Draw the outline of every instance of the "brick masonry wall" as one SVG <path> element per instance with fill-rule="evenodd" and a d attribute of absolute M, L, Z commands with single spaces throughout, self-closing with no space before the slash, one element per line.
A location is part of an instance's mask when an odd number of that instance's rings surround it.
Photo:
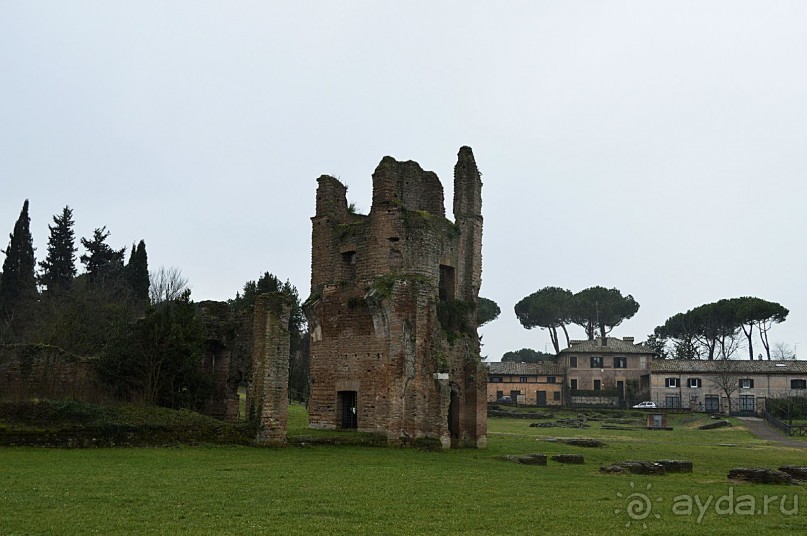
<path fill-rule="evenodd" d="M 288 327 L 290 311 L 290 304 L 287 298 L 280 293 L 258 295 L 254 307 L 253 341 L 252 350 L 252 376 L 250 384 L 250 397 L 248 401 L 252 417 L 259 423 L 256 440 L 260 444 L 285 444 L 287 436 L 289 356 L 290 338 Z"/>
<path fill-rule="evenodd" d="M 434 173 L 423 171 L 415 161 L 399 162 L 385 156 L 373 175 L 373 205 L 368 216 L 342 213 L 344 191 L 333 177 L 320 177 L 317 193 L 317 213 L 312 220 L 312 290 L 305 306 L 311 337 L 309 425 L 314 428 L 337 428 L 345 424 L 339 401 L 346 393 L 356 392 L 356 425 L 359 430 L 385 434 L 391 443 L 408 443 L 421 438 L 439 439 L 444 446 L 484 446 L 486 430 L 486 370 L 479 363 L 479 347 L 474 314 L 466 315 L 467 332 L 448 337 L 438 319 L 441 264 L 453 270 L 455 296 L 475 304 L 481 279 L 481 182 L 469 147 L 459 151 L 463 169 L 454 184 L 469 191 L 463 194 L 461 226 L 444 218 L 442 186 Z"/>
<path fill-rule="evenodd" d="M 235 362 L 233 354 L 233 335 L 230 331 L 233 325 L 230 316 L 229 306 L 226 302 L 204 301 L 198 304 L 205 328 L 205 351 L 203 360 L 201 365 L 204 372 L 213 378 L 213 393 L 211 397 L 205 404 L 203 413 L 213 417 L 232 422 L 236 421 L 239 416 L 239 398 L 238 389 L 241 378 L 240 366 Z"/>
<path fill-rule="evenodd" d="M 96 373 L 98 359 L 78 357 L 59 348 L 45 345 L 0 345 L 0 398 L 8 400 L 17 400 L 31 398 L 71 399 L 95 402 L 105 398 Z"/>

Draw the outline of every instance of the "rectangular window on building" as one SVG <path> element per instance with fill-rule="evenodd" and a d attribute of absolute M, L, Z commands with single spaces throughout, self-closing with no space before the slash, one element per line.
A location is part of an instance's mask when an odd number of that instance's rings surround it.
<path fill-rule="evenodd" d="M 570 356 L 569 360 L 569 364 L 570 368 L 577 368 L 577 356 Z"/>
<path fill-rule="evenodd" d="M 752 379 L 740 379 L 739 382 L 739 387 L 742 389 L 749 389 L 754 387 L 754 380 Z"/>
<path fill-rule="evenodd" d="M 627 361 L 626 357 L 614 357 L 614 365 L 613 363 L 614 368 L 623 368 L 621 369 L 627 368 Z"/>
<path fill-rule="evenodd" d="M 699 388 L 702 386 L 700 378 L 689 378 L 688 381 L 688 387 L 691 388 Z"/>
<path fill-rule="evenodd" d="M 519 381 L 521 383 L 527 383 L 527 377 L 525 376 L 520 376 Z"/>
<path fill-rule="evenodd" d="M 556 383 L 556 377 L 554 376 L 548 376 L 547 379 L 547 383 L 553 384 Z"/>
<path fill-rule="evenodd" d="M 680 406 L 680 397 L 676 396 L 666 396 L 665 401 L 665 407 L 668 408 L 679 408 Z"/>
<path fill-rule="evenodd" d="M 665 386 L 669 388 L 675 388 L 679 387 L 679 379 L 676 377 L 669 377 L 665 379 Z"/>
<path fill-rule="evenodd" d="M 560 401 L 561 397 L 561 395 L 560 391 L 557 391 L 553 392 L 553 400 L 556 401 Z"/>
<path fill-rule="evenodd" d="M 791 389 L 807 389 L 807 380 L 805 379 L 795 379 L 791 380 Z"/>
<path fill-rule="evenodd" d="M 502 383 L 502 377 L 500 376 L 490 376 L 489 381 L 491 383 Z"/>
<path fill-rule="evenodd" d="M 594 356 L 596 357 L 591 357 L 590 362 L 591 368 L 602 368 L 603 366 L 603 358 L 598 356 Z"/>

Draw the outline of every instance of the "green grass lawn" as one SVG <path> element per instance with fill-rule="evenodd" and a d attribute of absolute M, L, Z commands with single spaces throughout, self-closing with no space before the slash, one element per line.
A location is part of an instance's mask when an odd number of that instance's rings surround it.
<path fill-rule="evenodd" d="M 342 446 L 267 448 L 214 446 L 206 447 L 96 449 L 50 449 L 17 447 L 0 449 L 0 534 L 542 534 L 798 534 L 807 532 L 807 487 L 733 484 L 725 478 L 730 467 L 807 464 L 807 450 L 781 447 L 753 438 L 737 420 L 734 427 L 705 431 L 694 428 L 709 419 L 703 416 L 671 415 L 672 431 L 607 430 L 597 420 L 587 429 L 529 428 L 530 419 L 489 419 L 489 449 L 428 452 L 415 449 Z M 695 473 L 654 477 L 602 475 L 599 466 L 627 459 L 688 459 L 695 462 Z M 579 453 L 587 456 L 585 465 L 526 466 L 497 460 L 499 454 Z M 717 513 L 713 501 L 731 493 L 735 504 L 741 496 L 751 496 L 762 511 L 766 494 L 769 498 L 768 514 Z M 652 512 L 645 520 L 631 519 L 626 512 L 631 493 L 642 493 L 652 499 Z M 672 510 L 673 503 L 682 508 L 684 494 L 711 502 L 698 523 L 698 506 L 690 516 Z M 590 437 L 604 440 L 608 446 L 597 449 L 576 448 L 547 438 Z M 306 434 L 304 408 L 291 406 L 289 435 Z M 785 511 L 793 510 L 796 494 L 800 511 L 794 516 L 780 513 L 780 498 L 786 497 Z M 639 425 L 643 418 L 627 414 L 623 426 Z M 742 513 L 748 513 L 749 497 L 744 498 Z"/>

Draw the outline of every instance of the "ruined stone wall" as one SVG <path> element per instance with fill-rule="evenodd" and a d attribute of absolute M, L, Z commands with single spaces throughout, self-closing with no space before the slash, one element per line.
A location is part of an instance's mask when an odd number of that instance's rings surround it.
<path fill-rule="evenodd" d="M 97 403 L 106 396 L 98 381 L 97 370 L 98 358 L 79 357 L 56 347 L 45 345 L 20 345 L 0 345 L 0 399 L 9 400 L 21 400 L 32 398 L 71 399 Z"/>
<path fill-rule="evenodd" d="M 114 399 L 113 393 L 101 382 L 98 373 L 100 358 L 76 356 L 57 347 L 38 344 L 0 346 L 0 399 L 21 400 L 32 398 L 70 399 L 93 403 L 104 403 Z M 205 350 L 203 358 L 199 365 L 200 369 L 213 379 L 213 393 L 201 413 L 233 422 L 239 418 L 239 401 L 238 388 L 242 378 L 243 365 L 232 360 L 232 346 L 235 335 L 228 304 L 224 302 L 206 301 L 197 304 L 205 327 Z"/>
<path fill-rule="evenodd" d="M 241 374 L 239 366 L 234 362 L 232 349 L 234 337 L 233 324 L 227 302 L 203 301 L 198 304 L 205 328 L 205 351 L 203 360 L 201 365 L 204 372 L 212 377 L 213 383 L 213 393 L 203 409 L 204 414 L 228 421 L 237 421 L 239 416 L 239 399 L 238 388 L 241 381 Z"/>
<path fill-rule="evenodd" d="M 486 430 L 486 370 L 479 365 L 479 346 L 474 308 L 481 280 L 481 180 L 470 148 L 461 148 L 455 178 L 455 223 L 445 219 L 443 188 L 435 174 L 421 169 L 415 161 L 399 162 L 385 156 L 373 174 L 373 204 L 368 216 L 354 215 L 341 208 L 347 206 L 344 187 L 333 177 L 320 177 L 317 193 L 317 213 L 312 219 L 312 290 L 305 306 L 311 334 L 311 396 L 309 402 L 309 424 L 316 428 L 350 427 L 353 413 L 357 429 L 386 434 L 390 442 L 409 442 L 426 437 L 440 440 L 443 445 L 484 445 Z M 440 310 L 460 316 L 457 328 L 448 328 L 440 323 Z"/>
<path fill-rule="evenodd" d="M 255 300 L 254 313 L 251 378 L 248 403 L 250 410 L 250 417 L 256 420 L 258 427 L 256 441 L 260 444 L 284 444 L 286 440 L 286 431 L 288 416 L 288 386 L 290 335 L 288 326 L 291 306 L 286 296 L 281 293 L 272 293 L 259 295 Z"/>

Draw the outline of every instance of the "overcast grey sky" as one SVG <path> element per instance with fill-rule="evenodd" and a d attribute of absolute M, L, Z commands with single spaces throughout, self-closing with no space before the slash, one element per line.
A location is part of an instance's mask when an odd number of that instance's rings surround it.
<path fill-rule="evenodd" d="M 366 213 L 371 199 L 371 173 L 384 155 L 413 160 L 440 175 L 450 201 L 457 148 L 470 144 L 483 175 L 483 292 L 502 307 L 501 317 L 483 329 L 483 353 L 495 361 L 508 350 L 552 348 L 545 331 L 522 329 L 512 310 L 517 300 L 549 284 L 576 291 L 595 285 L 618 288 L 639 300 L 641 311 L 612 334 L 642 339 L 669 316 L 720 298 L 752 295 L 779 302 L 792 311 L 770 336 L 807 354 L 807 297 L 804 292 L 807 173 L 807 1 L 406 1 L 52 1 L 0 0 L 0 236 L 6 237 L 28 197 L 38 260 L 44 256 L 50 220 L 65 204 L 73 207 L 79 237 L 107 225 L 114 248 L 145 239 L 151 268 L 177 265 L 189 279 L 195 299 L 229 299 L 249 280 L 268 270 L 298 287 L 303 300 L 309 293 L 311 224 L 317 176 L 330 173 L 349 185 L 348 198 Z"/>

